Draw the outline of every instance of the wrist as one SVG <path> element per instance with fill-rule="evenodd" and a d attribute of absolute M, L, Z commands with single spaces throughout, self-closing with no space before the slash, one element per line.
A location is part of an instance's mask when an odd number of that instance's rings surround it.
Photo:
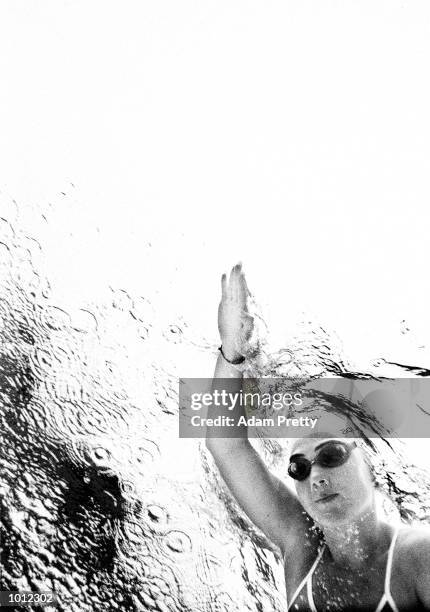
<path fill-rule="evenodd" d="M 236 362 L 244 361 L 244 357 L 242 353 L 238 352 L 237 350 L 227 343 L 222 343 L 219 349 L 221 353 L 227 361 L 232 362 Z"/>

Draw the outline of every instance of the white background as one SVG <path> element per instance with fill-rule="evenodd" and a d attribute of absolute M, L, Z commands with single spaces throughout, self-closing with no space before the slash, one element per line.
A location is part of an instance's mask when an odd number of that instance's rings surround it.
<path fill-rule="evenodd" d="M 146 295 L 157 291 L 165 306 L 193 321 L 207 336 L 216 338 L 216 309 L 220 274 L 239 259 L 243 261 L 251 289 L 266 310 L 268 326 L 280 336 L 305 314 L 338 333 L 348 354 L 364 362 L 379 357 L 421 365 L 428 364 L 428 221 L 430 142 L 429 108 L 430 8 L 428 1 L 215 1 L 3 0 L 0 6 L 1 133 L 0 160 L 2 190 L 22 206 L 49 206 L 52 232 L 44 244 L 51 275 L 73 297 L 78 286 L 88 297 L 106 282 Z M 68 251 L 67 236 L 79 235 L 82 248 Z"/>

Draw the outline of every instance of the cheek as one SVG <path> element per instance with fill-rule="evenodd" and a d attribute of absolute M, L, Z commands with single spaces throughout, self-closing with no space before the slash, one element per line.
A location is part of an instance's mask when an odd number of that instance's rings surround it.
<path fill-rule="evenodd" d="M 372 488 L 368 473 L 359 466 L 349 465 L 351 466 L 344 466 L 340 467 L 333 479 L 333 483 L 344 493 L 346 497 L 363 499 L 370 492 Z"/>

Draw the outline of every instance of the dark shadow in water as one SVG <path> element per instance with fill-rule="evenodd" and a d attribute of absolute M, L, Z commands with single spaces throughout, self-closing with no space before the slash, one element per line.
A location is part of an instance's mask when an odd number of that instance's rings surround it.
<path fill-rule="evenodd" d="M 91 580 L 93 573 L 101 570 L 112 571 L 116 554 L 115 535 L 115 523 L 125 518 L 122 495 L 118 477 L 114 475 L 100 473 L 95 469 L 75 465 L 65 457 L 57 466 L 57 473 L 60 479 L 66 483 L 66 490 L 64 494 L 64 501 L 59 511 L 61 521 L 69 524 L 80 532 L 85 533 L 91 527 L 91 537 L 86 538 L 86 545 L 82 549 L 80 557 L 82 562 L 88 569 L 88 580 Z"/>

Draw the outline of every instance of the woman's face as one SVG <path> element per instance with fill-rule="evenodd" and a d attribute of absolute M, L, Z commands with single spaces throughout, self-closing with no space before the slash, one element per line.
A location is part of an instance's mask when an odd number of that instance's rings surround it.
<path fill-rule="evenodd" d="M 311 468 L 310 474 L 302 481 L 295 481 L 296 490 L 299 500 L 308 514 L 318 523 L 323 526 L 347 523 L 362 516 L 373 508 L 374 489 L 368 465 L 365 461 L 362 450 L 358 447 L 354 447 L 349 457 L 345 463 L 337 467 L 324 467 L 314 463 Z M 296 440 L 290 455 L 300 454 L 312 461 L 320 448 L 330 440 L 336 440 L 349 445 L 353 440 L 338 438 L 307 438 Z"/>

